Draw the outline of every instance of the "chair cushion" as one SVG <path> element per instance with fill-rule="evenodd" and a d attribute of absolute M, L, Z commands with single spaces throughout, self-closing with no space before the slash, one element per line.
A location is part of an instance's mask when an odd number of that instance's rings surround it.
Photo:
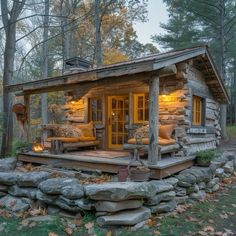
<path fill-rule="evenodd" d="M 148 138 L 142 138 L 141 141 L 142 143 L 140 144 L 147 145 L 149 141 L 148 142 Z M 136 144 L 136 139 L 134 138 L 132 138 L 128 140 L 128 144 Z"/>
<path fill-rule="evenodd" d="M 158 142 L 159 144 L 160 145 L 165 146 L 173 144 L 177 143 L 176 142 L 176 140 L 174 139 L 169 138 L 171 139 L 164 139 L 160 137 L 159 138 Z"/>
<path fill-rule="evenodd" d="M 73 143 L 78 142 L 81 140 L 79 138 L 71 137 L 51 137 L 46 139 L 48 140 L 46 141 L 51 142 L 53 140 L 57 140 L 67 143 Z"/>
<path fill-rule="evenodd" d="M 160 137 L 159 136 L 158 143 L 158 144 L 164 146 L 174 144 L 176 143 L 176 140 L 172 139 L 164 139 Z M 144 145 L 148 145 L 149 143 L 149 142 L 148 138 L 142 138 L 142 144 Z M 136 144 L 136 139 L 134 138 L 132 138 L 128 140 L 128 144 Z"/>
<path fill-rule="evenodd" d="M 78 138 L 80 142 L 92 141 L 96 141 L 96 137 L 92 136 L 86 136 L 88 137 L 82 136 Z"/>
<path fill-rule="evenodd" d="M 73 126 L 81 130 L 82 134 L 81 136 L 86 137 L 92 137 L 94 136 L 93 127 L 94 129 L 93 122 L 91 122 L 87 124 L 77 124 Z"/>
<path fill-rule="evenodd" d="M 159 136 L 164 139 L 171 139 L 171 136 L 175 126 L 171 124 L 169 125 L 161 125 L 159 128 Z"/>

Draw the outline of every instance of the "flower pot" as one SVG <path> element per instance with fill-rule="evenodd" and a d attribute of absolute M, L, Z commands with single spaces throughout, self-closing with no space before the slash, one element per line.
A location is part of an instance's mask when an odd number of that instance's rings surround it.
<path fill-rule="evenodd" d="M 120 167 L 118 170 L 118 175 L 117 173 L 118 177 L 118 181 L 121 182 L 126 182 L 127 181 L 128 173 L 128 168 L 126 167 Z"/>
<path fill-rule="evenodd" d="M 142 167 L 137 166 L 139 167 L 134 167 L 130 168 L 129 175 L 130 173 L 130 179 L 133 181 L 140 182 L 144 181 L 148 181 L 150 177 L 150 169 L 146 167 L 140 166 Z"/>
<path fill-rule="evenodd" d="M 206 167 L 210 166 L 211 162 L 210 160 L 208 161 L 197 158 L 196 159 L 196 163 L 197 165 L 202 167 Z"/>

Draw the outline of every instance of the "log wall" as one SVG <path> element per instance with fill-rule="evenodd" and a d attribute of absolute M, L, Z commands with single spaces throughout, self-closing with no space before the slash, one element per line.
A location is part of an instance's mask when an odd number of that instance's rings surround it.
<path fill-rule="evenodd" d="M 176 124 L 176 136 L 181 147 L 182 147 L 178 155 L 184 155 L 193 153 L 202 150 L 215 148 L 219 143 L 221 136 L 220 136 L 219 113 L 219 104 L 214 99 L 211 92 L 205 82 L 204 76 L 200 71 L 185 63 L 177 64 L 178 72 L 176 75 L 172 75 L 160 79 L 159 114 L 159 124 Z M 101 148 L 106 148 L 106 139 L 107 133 L 106 129 L 107 119 L 106 115 L 107 107 L 106 103 L 108 95 L 129 95 L 130 105 L 129 115 L 130 121 L 127 125 L 131 128 L 136 126 L 133 123 L 133 116 L 132 101 L 134 93 L 148 93 L 149 88 L 148 83 L 149 76 L 146 74 L 140 74 L 140 75 L 116 78 L 109 78 L 105 80 L 94 83 L 85 84 L 75 88 L 73 92 L 78 101 L 76 104 L 71 105 L 66 105 L 65 108 L 68 114 L 66 119 L 72 122 L 89 122 L 89 111 L 88 107 L 89 103 L 89 98 L 96 97 L 102 98 L 103 104 L 103 120 L 100 124 L 96 124 L 97 128 L 97 136 L 101 143 Z M 192 96 L 195 95 L 204 98 L 205 104 L 205 124 L 201 127 L 192 127 Z M 164 90 L 168 95 L 163 95 Z"/>

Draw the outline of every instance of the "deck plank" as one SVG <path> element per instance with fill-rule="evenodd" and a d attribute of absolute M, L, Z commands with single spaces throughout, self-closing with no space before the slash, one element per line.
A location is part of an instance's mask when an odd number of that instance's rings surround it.
<path fill-rule="evenodd" d="M 28 153 L 18 153 L 18 160 L 25 162 L 35 163 L 49 165 L 55 167 L 78 168 L 84 170 L 99 170 L 104 172 L 113 173 L 117 173 L 119 168 L 122 166 L 127 166 L 130 162 L 130 158 L 128 157 L 107 158 L 101 157 L 87 156 L 83 156 L 82 152 L 70 153 L 65 153 L 57 155 L 44 152 L 42 153 L 26 152 Z M 160 179 L 178 172 L 189 167 L 193 165 L 194 156 L 189 156 L 187 157 L 183 157 L 167 158 L 169 157 L 164 158 L 155 165 L 147 165 L 147 159 L 142 161 L 151 169 L 151 177 L 156 179 Z"/>

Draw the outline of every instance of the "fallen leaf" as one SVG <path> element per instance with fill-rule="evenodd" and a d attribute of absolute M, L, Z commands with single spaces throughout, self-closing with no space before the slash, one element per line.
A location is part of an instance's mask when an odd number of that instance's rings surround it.
<path fill-rule="evenodd" d="M 82 223 L 82 220 L 78 219 L 77 218 L 74 222 L 74 224 L 78 227 L 80 227 Z"/>
<path fill-rule="evenodd" d="M 72 229 L 68 227 L 66 227 L 65 229 L 64 227 L 64 231 L 69 235 L 72 235 L 73 233 L 73 229 Z"/>
<path fill-rule="evenodd" d="M 31 228 L 35 226 L 36 226 L 36 222 L 32 222 L 27 226 Z"/>
<path fill-rule="evenodd" d="M 25 219 L 21 221 L 21 225 L 25 227 L 27 227 L 29 224 L 29 220 Z"/>
<path fill-rule="evenodd" d="M 225 213 L 223 214 L 219 214 L 220 218 L 223 219 L 227 219 L 228 217 L 229 216 Z"/>
<path fill-rule="evenodd" d="M 30 208 L 29 213 L 31 216 L 36 216 L 41 214 L 41 209 L 31 209 Z"/>
<path fill-rule="evenodd" d="M 214 220 L 210 219 L 209 218 L 208 223 L 214 224 Z"/>
<path fill-rule="evenodd" d="M 156 230 L 152 233 L 154 233 L 154 235 L 160 235 L 161 234 L 160 231 Z"/>
<path fill-rule="evenodd" d="M 211 226 L 208 226 L 204 227 L 203 231 L 206 232 L 214 232 L 215 231 L 213 227 Z"/>
<path fill-rule="evenodd" d="M 203 231 L 199 231 L 198 234 L 199 235 L 203 236 L 207 236 L 208 234 L 208 233 Z"/>
<path fill-rule="evenodd" d="M 108 231 L 106 234 L 106 236 L 112 236 L 112 231 Z"/>
<path fill-rule="evenodd" d="M 232 206 L 236 208 L 236 204 L 231 204 Z"/>
<path fill-rule="evenodd" d="M 0 212 L 1 216 L 3 216 L 5 218 L 10 218 L 11 216 L 11 214 L 7 211 L 3 210 L 2 212 L 1 210 L 1 214 Z"/>
<path fill-rule="evenodd" d="M 199 221 L 195 218 L 190 216 L 187 216 L 186 219 L 186 221 L 194 222 Z"/>
<path fill-rule="evenodd" d="M 59 235 L 53 232 L 51 232 L 47 235 L 50 236 L 57 236 Z"/>
<path fill-rule="evenodd" d="M 89 223 L 85 224 L 85 228 L 88 229 L 90 229 L 94 227 L 94 223 L 92 222 L 87 222 Z"/>

